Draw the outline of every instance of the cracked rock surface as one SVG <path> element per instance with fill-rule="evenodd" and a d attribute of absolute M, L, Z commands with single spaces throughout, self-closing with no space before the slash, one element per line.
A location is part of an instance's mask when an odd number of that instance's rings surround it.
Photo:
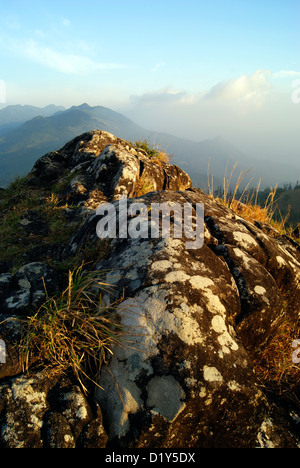
<path fill-rule="evenodd" d="M 101 217 L 95 211 L 100 203 L 114 203 L 118 222 L 121 215 L 118 205 L 119 196 L 128 196 L 128 215 L 124 221 L 128 228 L 137 215 L 130 215 L 130 208 L 137 202 L 145 204 L 149 218 L 155 204 L 190 208 L 194 217 L 197 204 L 204 204 L 204 245 L 198 249 L 187 249 L 187 238 L 161 237 L 113 238 L 103 259 L 93 258 L 89 268 L 98 271 L 102 279 L 114 287 L 103 299 L 107 305 L 124 296 L 117 310 L 121 323 L 128 332 L 124 346 L 115 346 L 107 366 L 103 366 L 99 382 L 103 389 L 96 390 L 95 398 L 85 396 L 72 376 L 50 375 L 33 361 L 28 374 L 23 372 L 15 345 L 23 332 L 17 317 L 34 312 L 45 297 L 40 275 L 53 295 L 61 287 L 59 274 L 39 259 L 39 245 L 34 252 L 36 256 L 13 273 L 2 269 L 0 276 L 0 340 L 6 344 L 6 362 L 0 365 L 0 448 L 150 448 L 223 447 L 230 448 L 275 447 L 300 447 L 297 431 L 300 415 L 299 405 L 286 409 L 274 404 L 259 383 L 253 369 L 253 360 L 258 359 L 276 335 L 279 326 L 287 317 L 297 323 L 300 318 L 300 255 L 299 246 L 266 224 L 248 222 L 212 198 L 192 188 L 189 176 L 176 166 L 162 162 L 158 164 L 151 162 L 145 153 L 107 132 L 93 131 L 79 136 L 59 151 L 47 154 L 36 163 L 28 178 L 29 186 L 61 186 L 60 196 L 63 204 L 68 200 L 78 208 L 67 212 L 66 225 L 72 224 L 78 227 L 67 244 L 49 246 L 48 251 L 60 260 L 77 255 L 85 245 L 96 248 L 100 243 L 95 229 Z M 22 222 L 27 229 L 40 229 L 35 214 L 31 211 Z M 140 194 L 141 183 L 146 180 L 151 193 Z"/>
<path fill-rule="evenodd" d="M 262 352 L 286 314 L 294 314 L 294 319 L 299 320 L 299 252 L 293 244 L 281 238 L 271 239 L 260 229 L 249 225 L 230 210 L 197 191 L 151 193 L 141 198 L 151 211 L 151 202 L 179 203 L 184 210 L 184 203 L 204 203 L 206 220 L 205 243 L 200 250 L 186 250 L 184 239 L 116 239 L 112 241 L 110 256 L 96 266 L 101 270 L 110 269 L 105 281 L 116 286 L 117 291 L 125 290 L 129 296 L 119 307 L 122 323 L 128 330 L 130 346 L 116 349 L 107 370 L 103 369 L 100 383 L 104 390 L 96 392 L 107 426 L 112 446 L 153 447 L 239 447 L 255 446 L 258 433 L 269 411 L 267 399 L 257 384 L 251 360 Z M 289 289 L 289 307 L 283 307 L 283 283 Z M 274 252 L 280 253 L 280 270 L 273 265 Z M 116 272 L 123 272 L 119 277 Z"/>

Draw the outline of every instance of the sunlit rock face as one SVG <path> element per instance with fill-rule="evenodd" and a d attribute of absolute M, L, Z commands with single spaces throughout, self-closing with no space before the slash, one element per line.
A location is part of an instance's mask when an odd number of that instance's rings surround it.
<path fill-rule="evenodd" d="M 151 448 L 208 447 L 296 447 L 299 443 L 288 415 L 300 419 L 296 408 L 280 410 L 280 418 L 274 419 L 274 404 L 258 383 L 253 367 L 253 361 L 260 358 L 286 318 L 299 322 L 300 298 L 299 294 L 300 262 L 299 246 L 266 224 L 248 222 L 214 199 L 193 188 L 190 177 L 178 167 L 163 161 L 151 161 L 145 152 L 107 132 L 93 131 L 79 136 L 59 150 L 43 156 L 35 165 L 28 177 L 28 188 L 56 189 L 65 219 L 65 229 L 72 227 L 73 233 L 67 241 L 37 245 L 23 256 L 23 265 L 7 270 L 2 264 L 0 278 L 0 341 L 2 345 L 0 371 L 0 447 L 44 448 L 114 448 L 147 447 Z M 16 346 L 23 332 L 19 318 L 34 313 L 46 297 L 44 283 L 50 295 L 57 294 L 65 285 L 58 265 L 80 255 L 87 248 L 92 252 L 87 269 L 99 271 L 99 279 L 112 287 L 102 295 L 102 302 L 107 306 L 122 298 L 116 311 L 126 337 L 120 346 L 115 345 L 100 373 L 99 388 L 87 399 L 75 377 L 47 373 L 34 359 L 29 364 L 29 374 L 23 372 Z M 170 214 L 171 236 L 162 236 L 162 219 L 158 227 L 159 236 L 130 236 L 130 226 L 137 226 L 138 213 L 129 211 L 137 203 L 142 203 L 149 218 L 158 204 L 177 208 L 184 217 L 185 210 L 193 221 L 197 220 L 197 206 L 203 206 L 203 236 L 200 248 L 191 248 L 184 231 L 182 236 L 174 236 L 176 216 Z M 95 210 L 107 203 L 116 208 L 116 224 L 129 234 L 120 236 L 120 230 L 106 245 L 105 255 L 98 256 L 99 238 L 96 230 L 101 217 Z M 37 209 L 24 214 L 20 222 L 25 236 L 47 236 L 49 220 L 41 219 Z M 123 214 L 117 205 L 126 196 L 128 210 Z M 52 267 L 46 263 L 51 257 Z"/>
<path fill-rule="evenodd" d="M 200 192 L 189 190 L 182 192 L 158 192 L 145 195 L 139 200 L 147 205 L 150 214 L 153 202 L 185 204 L 205 203 L 205 244 L 198 250 L 187 250 L 185 239 L 114 239 L 111 244 L 111 251 L 107 259 L 97 264 L 97 268 L 108 271 L 105 281 L 115 286 L 116 291 L 126 291 L 129 297 L 118 307 L 122 325 L 128 330 L 129 344 L 115 349 L 108 368 L 103 370 L 100 383 L 104 390 L 96 393 L 103 411 L 112 444 L 137 447 L 216 446 L 254 446 L 259 429 L 268 413 L 267 401 L 257 384 L 251 360 L 260 355 L 276 332 L 278 326 L 288 313 L 293 313 L 296 321 L 300 311 L 294 306 L 299 303 L 299 253 L 292 243 L 268 237 L 263 230 L 239 218 L 231 211 Z M 281 268 L 287 269 L 285 274 L 273 266 L 275 251 L 282 253 Z M 284 307 L 283 284 L 290 290 L 291 309 Z"/>

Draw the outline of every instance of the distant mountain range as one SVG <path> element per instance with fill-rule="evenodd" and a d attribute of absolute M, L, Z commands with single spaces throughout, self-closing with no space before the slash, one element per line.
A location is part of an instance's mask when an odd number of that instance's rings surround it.
<path fill-rule="evenodd" d="M 0 111 L 0 186 L 5 187 L 18 175 L 23 175 L 29 172 L 37 159 L 47 152 L 57 150 L 70 140 L 84 132 L 96 129 L 105 130 L 125 140 L 133 141 L 146 139 L 151 143 L 161 146 L 164 150 L 173 155 L 172 161 L 191 175 L 195 187 L 203 187 L 207 185 L 207 169 L 210 160 L 210 174 L 214 176 L 214 188 L 222 183 L 227 163 L 230 171 L 235 162 L 240 162 L 236 171 L 236 178 L 240 171 L 253 168 L 251 176 L 255 178 L 255 184 L 262 178 L 262 187 L 278 183 L 294 182 L 295 178 L 300 178 L 296 168 L 288 167 L 284 164 L 278 164 L 256 160 L 245 154 L 221 137 L 201 142 L 195 142 L 176 136 L 159 132 L 155 132 L 142 128 L 123 115 L 110 109 L 100 106 L 90 107 L 87 103 L 67 109 L 52 105 L 42 108 L 31 106 L 8 106 Z"/>
<path fill-rule="evenodd" d="M 19 105 L 12 105 L 6 107 L 0 111 L 0 137 L 19 127 L 27 121 L 31 120 L 37 116 L 47 117 L 51 116 L 57 112 L 65 111 L 65 108 L 61 106 L 50 105 L 43 108 L 27 105 L 23 106 Z"/>

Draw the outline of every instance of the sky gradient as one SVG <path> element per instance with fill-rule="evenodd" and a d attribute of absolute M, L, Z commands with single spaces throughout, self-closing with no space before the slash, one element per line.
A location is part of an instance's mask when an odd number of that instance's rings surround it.
<path fill-rule="evenodd" d="M 299 142 L 300 105 L 295 98 L 300 97 L 300 77 L 299 36 L 300 0 L 235 1 L 169 0 L 97 0 L 50 0 L 11 0 L 2 6 L 0 18 L 0 100 L 5 85 L 5 103 L 0 103 L 1 107 L 12 104 L 30 104 L 41 106 L 56 104 L 68 107 L 86 102 L 91 105 L 103 105 L 123 113 L 146 128 L 172 133 L 195 140 L 201 140 L 221 135 L 244 151 L 268 159 L 285 157 L 299 165 Z"/>

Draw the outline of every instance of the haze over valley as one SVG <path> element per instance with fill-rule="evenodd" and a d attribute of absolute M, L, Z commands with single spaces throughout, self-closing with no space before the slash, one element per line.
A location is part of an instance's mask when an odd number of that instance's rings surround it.
<path fill-rule="evenodd" d="M 80 132 L 100 128 L 130 139 L 146 138 L 174 154 L 174 160 L 190 171 L 195 185 L 203 185 L 209 159 L 216 184 L 222 181 L 227 164 L 240 163 L 236 171 L 250 169 L 256 184 L 261 178 L 263 186 L 289 183 L 296 184 L 300 176 L 299 150 L 300 146 L 300 67 L 298 50 L 300 3 L 296 0 L 255 2 L 221 1 L 209 2 L 189 0 L 183 4 L 180 0 L 156 2 L 146 0 L 142 4 L 132 0 L 114 0 L 108 3 L 87 0 L 84 4 L 85 17 L 83 22 L 80 3 L 41 0 L 40 2 L 13 0 L 5 6 L 0 19 L 0 57 L 2 65 L 0 73 L 0 185 L 6 185 L 16 173 L 25 173 L 36 159 L 47 151 L 55 150 Z"/>
<path fill-rule="evenodd" d="M 71 139 L 80 134 L 93 129 L 101 129 L 117 135 L 122 138 L 131 141 L 142 140 L 146 139 L 152 144 L 160 147 L 172 155 L 172 161 L 179 165 L 191 175 L 194 185 L 204 188 L 207 186 L 207 172 L 208 168 L 216 186 L 222 182 L 227 166 L 229 171 L 237 163 L 237 176 L 240 171 L 251 170 L 252 185 L 256 185 L 261 178 L 262 187 L 279 184 L 283 185 L 294 181 L 296 174 L 300 179 L 299 163 L 265 160 L 260 160 L 242 151 L 231 142 L 219 136 L 198 142 L 184 138 L 178 131 L 175 135 L 143 128 L 124 115 L 102 106 L 91 107 L 87 103 L 66 109 L 62 106 L 49 105 L 44 108 L 39 108 L 35 106 L 8 106 L 0 111 L 0 184 L 5 187 L 18 175 L 22 176 L 29 172 L 37 159 L 47 152 L 57 150 Z"/>

